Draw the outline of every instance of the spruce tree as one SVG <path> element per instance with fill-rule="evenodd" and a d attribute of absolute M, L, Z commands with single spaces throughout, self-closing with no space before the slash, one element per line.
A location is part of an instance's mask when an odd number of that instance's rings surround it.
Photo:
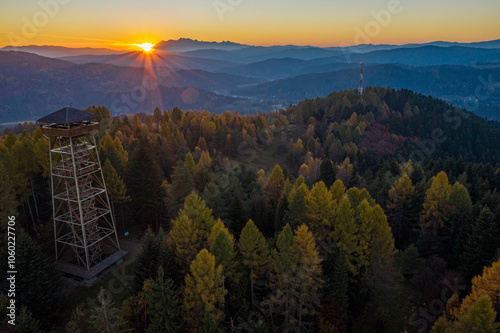
<path fill-rule="evenodd" d="M 20 312 L 17 318 L 16 331 L 18 333 L 39 333 L 40 331 L 39 324 L 37 320 L 33 318 L 33 317 L 30 311 L 24 306 L 22 306 L 20 310 Z"/>
<path fill-rule="evenodd" d="M 288 199 L 287 195 L 283 195 L 280 200 L 278 206 L 276 210 L 275 219 L 274 224 L 275 222 L 275 232 L 280 232 L 283 227 L 285 224 L 284 218 L 289 206 Z"/>
<path fill-rule="evenodd" d="M 19 300 L 20 305 L 25 305 L 32 313 L 34 317 L 40 321 L 42 325 L 51 321 L 54 317 L 56 313 L 58 297 L 58 292 L 61 282 L 59 274 L 53 268 L 52 262 L 47 254 L 43 252 L 42 248 L 34 241 L 28 233 L 21 229 L 17 237 L 16 252 L 16 262 L 17 276 L 22 277 L 16 280 L 16 299 Z"/>
<path fill-rule="evenodd" d="M 161 214 L 162 202 L 162 190 L 163 176 L 162 171 L 157 162 L 154 158 L 147 138 L 141 138 L 137 146 L 133 151 L 127 165 L 127 174 L 126 178 L 127 188 L 131 196 L 130 208 L 135 222 L 146 226 L 151 225 L 157 226 Z"/>
<path fill-rule="evenodd" d="M 134 294 L 140 291 L 142 288 L 145 280 L 150 278 L 154 278 L 156 274 L 158 265 L 159 243 L 158 245 L 157 238 L 153 232 L 151 228 L 148 228 L 142 240 L 141 245 L 141 251 L 138 255 L 134 263 L 134 278 L 132 282 L 132 289 Z"/>
<path fill-rule="evenodd" d="M 97 305 L 90 309 L 89 315 L 89 319 L 92 330 L 96 332 L 111 333 L 115 333 L 130 332 L 130 330 L 126 328 L 126 323 L 123 319 L 118 309 L 112 305 L 110 297 L 108 297 L 102 288 L 101 288 L 97 296 Z"/>
<path fill-rule="evenodd" d="M 335 182 L 336 178 L 335 167 L 334 169 L 333 164 L 330 159 L 324 158 L 320 165 L 320 173 L 319 180 L 323 181 L 328 188 Z"/>
<path fill-rule="evenodd" d="M 181 303 L 179 300 L 180 294 L 175 285 L 173 280 L 165 275 L 163 267 L 161 265 L 158 269 L 157 277 L 152 283 L 151 293 L 149 295 L 149 309 L 150 323 L 147 329 L 146 333 L 171 333 L 180 332 L 182 324 L 181 311 Z"/>
<path fill-rule="evenodd" d="M 401 248 L 408 243 L 411 238 L 411 234 L 417 225 L 418 215 L 415 203 L 416 196 L 415 189 L 409 176 L 405 172 L 393 185 L 389 191 L 386 211 L 389 224 L 391 227 L 396 243 L 396 248 Z"/>
<path fill-rule="evenodd" d="M 295 191 L 293 198 L 289 204 L 287 209 L 283 217 L 283 221 L 288 224 L 295 229 L 302 224 L 307 224 L 308 222 L 306 215 L 307 210 L 306 203 L 304 195 L 302 191 Z M 278 230 L 281 231 L 281 229 Z"/>
<path fill-rule="evenodd" d="M 267 243 L 263 235 L 257 228 L 252 220 L 249 220 L 241 233 L 238 246 L 243 259 L 242 262 L 249 274 L 248 274 L 250 281 L 250 295 L 252 306 L 253 308 L 256 303 L 256 291 L 264 285 L 263 280 L 265 279 L 269 262 L 269 251 Z"/>
<path fill-rule="evenodd" d="M 477 219 L 476 220 L 464 246 L 463 254 L 461 256 L 461 268 L 468 277 L 474 276 L 480 273 L 483 267 L 490 264 L 495 258 L 498 248 L 500 248 L 500 242 L 499 227 L 496 222 L 495 217 L 489 208 L 486 205 L 481 211 Z"/>

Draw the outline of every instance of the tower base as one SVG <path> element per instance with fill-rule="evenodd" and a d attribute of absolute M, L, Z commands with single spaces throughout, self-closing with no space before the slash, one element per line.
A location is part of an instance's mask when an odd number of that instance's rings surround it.
<path fill-rule="evenodd" d="M 106 270 L 108 268 L 114 264 L 118 264 L 122 262 L 124 256 L 128 254 L 128 252 L 124 250 L 120 250 L 115 252 L 98 263 L 88 270 L 84 267 L 71 263 L 67 262 L 57 261 L 55 265 L 55 269 L 63 273 L 65 276 L 84 284 L 90 284 L 94 282 L 97 278 L 103 274 Z"/>

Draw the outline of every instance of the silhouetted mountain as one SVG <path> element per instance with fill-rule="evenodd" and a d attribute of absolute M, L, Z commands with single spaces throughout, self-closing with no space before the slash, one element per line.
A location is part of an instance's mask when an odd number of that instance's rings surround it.
<path fill-rule="evenodd" d="M 140 51 L 136 52 L 128 52 L 123 54 L 105 55 L 100 56 L 92 55 L 87 55 L 66 57 L 62 57 L 61 59 L 79 64 L 94 63 L 100 63 L 111 64 L 119 66 L 131 66 L 135 67 L 154 66 L 162 66 L 170 69 L 170 70 L 193 69 L 199 69 L 211 71 L 216 71 L 221 68 L 222 68 L 235 63 L 220 60 L 203 58 L 189 57 L 175 53 L 158 51 L 150 54 L 146 54 L 143 52 Z"/>
<path fill-rule="evenodd" d="M 187 38 L 181 38 L 176 40 L 161 41 L 153 47 L 157 50 L 161 50 L 173 52 L 184 52 L 203 49 L 211 49 L 232 50 L 244 47 L 247 45 L 235 43 L 229 41 L 217 42 L 212 42 L 200 41 Z"/>
<path fill-rule="evenodd" d="M 495 78 L 500 77 L 500 68 L 481 69 L 465 66 L 451 66 L 445 65 L 439 66 L 417 67 L 386 64 L 379 65 L 365 65 L 364 86 L 380 86 L 396 88 L 406 88 L 424 94 L 442 98 L 457 105 L 464 106 L 464 100 L 470 98 L 479 103 L 480 107 L 476 112 L 480 115 L 490 118 L 499 119 L 499 114 L 492 111 L 500 109 L 500 91 L 496 90 L 492 94 L 484 84 L 490 75 Z M 314 98 L 320 96 L 325 96 L 332 91 L 336 91 L 344 89 L 355 88 L 359 85 L 359 68 L 344 69 L 329 73 L 309 74 L 259 84 L 255 86 L 233 89 L 233 94 L 251 96 L 261 98 L 273 98 L 280 99 L 288 103 L 294 103 L 306 98 Z M 488 95 L 487 100 L 478 102 L 478 98 Z"/>
<path fill-rule="evenodd" d="M 69 56 L 82 55 L 107 55 L 111 54 L 124 53 L 124 52 L 111 49 L 101 48 L 71 48 L 59 46 L 46 45 L 42 46 L 32 45 L 27 46 L 7 46 L 3 48 L 0 48 L 0 51 L 19 51 L 32 53 L 47 57 L 57 58 Z"/>
<path fill-rule="evenodd" d="M 472 65 L 484 61 L 496 61 L 500 60 L 500 49 L 491 49 L 475 48 L 456 46 L 445 47 L 431 46 L 425 46 L 414 48 L 400 48 L 391 50 L 375 51 L 363 54 L 350 54 L 346 60 L 358 62 L 362 61 L 368 63 L 395 63 L 419 66 L 440 65 Z"/>
<path fill-rule="evenodd" d="M 76 107 L 81 108 L 96 104 L 107 105 L 113 113 L 125 113 L 151 110 L 158 106 L 162 108 L 170 108 L 177 105 L 189 109 L 209 109 L 215 112 L 237 109 L 242 112 L 264 111 L 263 105 L 244 99 L 218 95 L 206 89 L 226 89 L 257 82 L 253 79 L 222 73 L 211 73 L 198 70 L 185 70 L 172 72 L 159 67 L 149 69 L 137 67 L 123 67 L 106 64 L 86 64 L 80 65 L 27 53 L 10 51 L 0 53 L 0 122 L 32 120 L 58 107 L 72 103 Z"/>

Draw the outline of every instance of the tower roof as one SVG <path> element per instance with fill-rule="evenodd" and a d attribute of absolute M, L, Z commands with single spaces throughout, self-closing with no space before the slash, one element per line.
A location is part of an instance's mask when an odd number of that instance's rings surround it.
<path fill-rule="evenodd" d="M 39 122 L 48 123 L 67 124 L 89 120 L 94 119 L 99 117 L 99 116 L 92 114 L 74 108 L 68 107 L 64 107 L 66 108 L 61 109 L 50 114 L 37 120 Z"/>

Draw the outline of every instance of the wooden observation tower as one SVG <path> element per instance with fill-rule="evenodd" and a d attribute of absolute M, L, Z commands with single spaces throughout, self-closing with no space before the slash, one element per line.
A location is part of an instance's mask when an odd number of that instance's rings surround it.
<path fill-rule="evenodd" d="M 49 139 L 49 147 L 51 174 L 51 182 L 56 262 L 56 269 L 72 277 L 87 282 L 91 281 L 110 266 L 120 261 L 128 253 L 120 249 L 115 223 L 110 204 L 100 163 L 94 134 L 99 128 L 99 124 L 94 121 L 98 116 L 73 108 L 67 107 L 37 120 L 42 124 L 41 131 Z"/>

